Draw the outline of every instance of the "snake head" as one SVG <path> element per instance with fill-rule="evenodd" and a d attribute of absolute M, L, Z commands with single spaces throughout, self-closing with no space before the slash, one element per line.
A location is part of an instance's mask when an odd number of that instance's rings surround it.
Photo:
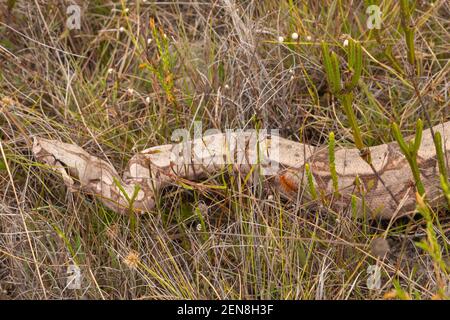
<path fill-rule="evenodd" d="M 137 186 L 136 181 L 134 184 L 126 183 L 120 178 L 114 167 L 105 161 L 91 155 L 82 148 L 76 145 L 68 144 L 55 140 L 50 140 L 38 137 L 34 137 L 32 151 L 37 161 L 48 165 L 52 170 L 61 174 L 63 178 L 64 182 L 71 192 L 80 191 L 98 196 L 105 205 L 113 210 L 123 213 L 131 211 L 141 212 L 151 210 L 154 206 L 154 199 L 153 192 L 146 186 Z"/>
<path fill-rule="evenodd" d="M 65 144 L 55 140 L 50 140 L 33 136 L 33 144 L 32 151 L 37 161 L 42 163 L 48 165 L 50 169 L 60 174 L 63 178 L 64 182 L 71 192 L 79 190 L 81 186 L 81 183 L 79 179 L 79 170 L 80 166 L 83 166 L 83 154 L 84 150 L 76 146 Z"/>

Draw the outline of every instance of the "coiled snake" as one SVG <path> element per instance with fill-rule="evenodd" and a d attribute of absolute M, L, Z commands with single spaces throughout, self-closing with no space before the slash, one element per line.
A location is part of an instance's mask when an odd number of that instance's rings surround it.
<path fill-rule="evenodd" d="M 335 163 L 339 189 L 337 194 L 333 188 L 329 165 L 327 147 L 317 147 L 288 140 L 280 137 L 244 132 L 228 134 L 215 134 L 192 140 L 186 143 L 157 146 L 142 151 L 133 156 L 121 178 L 114 167 L 107 162 L 89 154 L 79 146 L 35 137 L 32 150 L 36 159 L 60 173 L 71 191 L 78 190 L 95 195 L 108 207 L 118 212 L 126 212 L 131 209 L 138 212 L 151 211 L 155 205 L 155 193 L 162 188 L 181 179 L 196 180 L 215 174 L 224 169 L 227 164 L 236 172 L 247 174 L 256 167 L 265 170 L 264 176 L 268 183 L 274 186 L 284 195 L 291 196 L 304 191 L 304 196 L 295 199 L 312 200 L 308 195 L 308 177 L 305 173 L 305 164 L 309 164 L 313 184 L 319 195 L 318 201 L 326 201 L 333 207 L 346 208 L 355 198 L 359 212 L 368 211 L 372 217 L 390 218 L 409 214 L 414 211 L 416 202 L 414 179 L 407 161 L 396 142 L 370 147 L 373 167 L 369 166 L 361 157 L 357 149 L 337 149 L 335 153 Z M 417 159 L 427 198 L 432 205 L 442 205 L 444 197 L 440 186 L 439 171 L 435 148 L 430 129 L 423 131 L 422 141 Z M 435 132 L 441 132 L 446 165 L 450 172 L 450 121 L 433 127 Z M 359 182 L 356 187 L 354 180 L 358 177 Z"/>

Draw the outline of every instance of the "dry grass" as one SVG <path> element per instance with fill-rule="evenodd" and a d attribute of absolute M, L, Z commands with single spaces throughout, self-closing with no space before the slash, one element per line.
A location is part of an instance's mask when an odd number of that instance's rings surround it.
<path fill-rule="evenodd" d="M 344 61 L 344 33 L 360 41 L 364 49 L 364 66 L 361 84 L 355 96 L 354 105 L 365 144 L 374 145 L 393 140 L 387 128 L 392 121 L 400 123 L 404 133 L 411 133 L 422 107 L 412 84 L 416 81 L 433 124 L 450 120 L 448 100 L 449 44 L 449 4 L 446 0 L 418 1 L 414 10 L 416 55 L 420 68 L 413 77 L 407 61 L 407 49 L 400 26 L 400 8 L 395 0 L 382 0 L 383 22 L 379 33 L 366 29 L 366 1 L 329 0 L 323 1 L 264 0 L 254 1 L 216 1 L 145 4 L 141 1 L 78 1 L 82 8 L 81 30 L 68 30 L 65 26 L 67 1 L 0 1 L 0 135 L 3 154 L 0 163 L 0 298 L 176 299 L 181 298 L 230 299 L 375 299 L 384 297 L 421 298 L 443 297 L 449 274 L 436 267 L 436 258 L 415 245 L 429 233 L 423 218 L 405 219 L 392 224 L 346 218 L 326 207 L 310 207 L 285 201 L 265 185 L 247 185 L 242 179 L 225 174 L 210 177 L 209 184 L 228 186 L 224 189 L 199 188 L 191 191 L 175 186 L 161 193 L 158 209 L 133 221 L 127 216 L 119 216 L 86 195 L 68 193 L 60 178 L 35 162 L 30 153 L 30 136 L 35 135 L 76 143 L 121 169 L 135 151 L 154 145 L 169 143 L 172 130 L 192 127 L 194 121 L 201 120 L 204 128 L 253 128 L 257 125 L 278 129 L 285 138 L 321 145 L 334 130 L 338 146 L 354 145 L 345 114 L 338 101 L 329 94 L 322 62 L 320 42 L 326 40 Z M 446 210 L 434 214 L 433 227 L 444 261 L 448 265 L 450 222 Z M 67 289 L 67 267 L 79 264 L 82 276 L 81 289 Z M 375 264 L 382 268 L 381 289 L 367 289 L 368 267 Z M 377 258 L 387 243 L 372 244 L 375 238 L 386 238 L 391 250 L 384 258 Z M 299 41 L 289 39 L 292 32 L 299 33 Z M 276 42 L 281 34 L 286 43 Z"/>

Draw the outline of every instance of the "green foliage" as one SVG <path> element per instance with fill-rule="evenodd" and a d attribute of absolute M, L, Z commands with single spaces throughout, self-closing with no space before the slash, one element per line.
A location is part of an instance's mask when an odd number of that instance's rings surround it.
<path fill-rule="evenodd" d="M 365 148 L 362 137 L 360 128 L 358 124 L 356 116 L 354 112 L 352 104 L 353 100 L 353 95 L 350 91 L 350 93 L 347 93 L 340 96 L 340 100 L 343 107 L 346 115 L 350 123 L 350 127 L 351 127 L 354 139 L 355 145 L 358 149 L 358 150 L 363 151 Z"/>
<path fill-rule="evenodd" d="M 444 156 L 442 140 L 442 137 L 440 132 L 435 132 L 434 137 L 434 141 L 436 152 L 436 156 L 437 158 L 440 175 L 440 183 L 444 196 L 447 200 L 447 202 L 450 209 L 450 187 L 448 181 L 448 177 L 447 168 Z"/>
<path fill-rule="evenodd" d="M 415 65 L 415 55 L 414 36 L 415 32 L 413 27 L 411 25 L 411 18 L 412 10 L 410 6 L 409 0 L 400 0 L 401 17 L 403 30 L 404 31 L 405 39 L 407 46 L 408 57 L 408 61 L 411 65 Z"/>
<path fill-rule="evenodd" d="M 393 296 L 401 300 L 411 300 L 411 298 L 409 294 L 402 288 L 398 279 L 394 279 L 393 282 L 394 289 L 393 291 L 395 295 Z"/>
<path fill-rule="evenodd" d="M 150 19 L 150 25 L 153 38 L 157 49 L 159 61 L 156 63 L 143 63 L 139 67 L 148 69 L 151 73 L 155 75 L 159 81 L 159 82 L 165 93 L 168 101 L 173 104 L 176 104 L 176 100 L 174 96 L 174 79 L 173 70 L 176 60 L 176 56 L 170 51 L 169 46 L 169 42 L 167 36 L 161 28 L 157 28 L 154 21 Z"/>
<path fill-rule="evenodd" d="M 420 173 L 417 161 L 417 156 L 420 146 L 422 138 L 423 127 L 423 123 L 421 119 L 418 119 L 416 126 L 416 134 L 414 140 L 406 143 L 403 137 L 397 124 L 392 122 L 392 132 L 395 139 L 399 145 L 401 151 L 406 158 L 408 162 L 414 178 L 417 190 L 421 196 L 424 196 L 425 192 L 424 186 L 421 180 Z"/>
<path fill-rule="evenodd" d="M 448 204 L 450 210 L 450 186 L 447 179 L 442 175 L 440 175 L 440 182 L 443 192 Z"/>
<path fill-rule="evenodd" d="M 322 47 L 323 61 L 327 78 L 331 91 L 335 94 L 339 94 L 342 88 L 341 83 L 341 78 L 338 59 L 336 53 L 330 51 L 327 43 L 322 42 Z"/>
<path fill-rule="evenodd" d="M 352 90 L 355 89 L 360 79 L 362 71 L 362 51 L 360 43 L 350 39 L 349 42 L 349 48 L 347 54 L 347 58 L 349 70 L 348 70 L 352 75 L 349 82 L 344 83 L 345 90 L 342 90 L 340 70 L 338 57 L 335 52 L 330 52 L 328 45 L 324 42 L 322 42 L 322 52 L 325 71 L 331 92 L 339 99 L 350 124 L 356 147 L 360 150 L 363 157 L 367 162 L 371 162 L 370 153 L 364 154 L 365 148 L 362 137 L 360 128 L 357 121 L 357 118 L 353 109 L 353 94 Z"/>
<path fill-rule="evenodd" d="M 114 182 L 115 184 L 126 199 L 128 203 L 130 212 L 133 212 L 133 206 L 137 196 L 140 190 L 140 186 L 139 185 L 135 185 L 134 187 L 133 194 L 130 196 L 127 192 L 123 187 L 120 182 L 120 181 L 115 178 L 114 177 Z"/>
<path fill-rule="evenodd" d="M 437 220 L 436 227 L 433 218 L 434 214 L 433 213 L 425 202 L 422 196 L 416 193 L 417 201 L 417 209 L 426 221 L 426 232 L 427 236 L 426 240 L 422 240 L 421 242 L 416 242 L 416 245 L 422 249 L 429 254 L 433 261 L 437 280 L 438 288 L 438 294 L 443 297 L 446 295 L 445 290 L 449 277 L 450 268 L 444 260 L 442 255 L 443 251 L 435 231 L 435 227 L 441 231 L 442 231 Z"/>
<path fill-rule="evenodd" d="M 434 137 L 434 141 L 436 152 L 439 170 L 440 174 L 446 182 L 447 180 L 448 182 L 447 168 L 444 156 L 442 141 L 441 133 L 439 132 L 435 132 Z"/>
<path fill-rule="evenodd" d="M 359 42 L 349 38 L 347 55 L 348 57 L 348 66 L 352 75 L 350 82 L 346 83 L 345 86 L 347 90 L 352 90 L 357 86 L 362 73 L 362 68 L 363 62 L 361 45 Z"/>
<path fill-rule="evenodd" d="M 310 193 L 312 200 L 317 200 L 318 196 L 317 197 L 317 192 L 315 187 L 314 180 L 310 167 L 310 163 L 306 163 L 305 166 L 306 173 L 308 181 L 308 185 Z"/>
<path fill-rule="evenodd" d="M 338 177 L 337 175 L 335 161 L 335 137 L 334 132 L 331 132 L 329 136 L 328 150 L 329 152 L 329 166 L 332 179 L 333 187 L 335 195 L 338 195 L 339 193 Z"/>

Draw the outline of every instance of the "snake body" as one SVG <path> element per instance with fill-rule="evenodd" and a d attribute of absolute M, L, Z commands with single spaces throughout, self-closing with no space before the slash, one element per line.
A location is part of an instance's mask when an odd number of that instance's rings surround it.
<path fill-rule="evenodd" d="M 360 155 L 359 149 L 343 148 L 335 150 L 335 163 L 338 185 L 338 192 L 334 189 L 330 167 L 327 146 L 316 147 L 275 136 L 244 132 L 234 132 L 209 135 L 186 142 L 158 146 L 146 149 L 134 155 L 130 160 L 121 178 L 114 167 L 107 162 L 89 154 L 79 146 L 58 141 L 35 137 L 32 150 L 35 158 L 61 174 L 66 185 L 73 191 L 77 190 L 96 195 L 108 208 L 122 213 L 132 210 L 139 212 L 150 212 L 155 206 L 155 194 L 165 186 L 185 180 L 198 180 L 218 173 L 227 168 L 246 175 L 257 168 L 263 175 L 269 184 L 274 186 L 284 195 L 304 202 L 314 200 L 329 204 L 333 208 L 349 208 L 351 203 L 359 214 L 368 213 L 372 216 L 386 219 L 414 213 L 416 201 L 416 192 L 414 179 L 408 163 L 396 142 L 381 145 L 369 148 L 372 160 L 372 168 Z M 444 197 L 440 185 L 439 168 L 431 130 L 427 129 L 423 133 L 422 140 L 417 159 L 422 181 L 426 190 L 426 196 L 430 204 L 437 206 L 444 203 Z M 440 132 L 442 136 L 444 153 L 447 170 L 450 171 L 450 121 L 433 127 L 434 132 Z M 305 174 L 305 164 L 309 165 L 310 175 Z M 314 199 L 311 188 L 318 193 Z"/>

